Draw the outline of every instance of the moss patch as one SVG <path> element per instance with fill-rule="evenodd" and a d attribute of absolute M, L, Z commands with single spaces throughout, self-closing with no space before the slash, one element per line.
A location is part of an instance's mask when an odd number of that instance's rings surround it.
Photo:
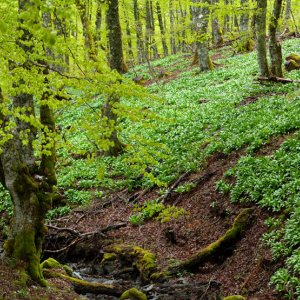
<path fill-rule="evenodd" d="M 137 246 L 125 245 L 119 244 L 121 245 L 113 245 L 106 248 L 107 253 L 105 253 L 104 258 L 107 262 L 108 259 L 113 259 L 117 256 L 120 261 L 124 260 L 132 262 L 132 266 L 136 267 L 139 272 L 141 279 L 145 282 L 149 281 L 152 274 L 157 271 L 156 259 L 155 255 L 149 251 L 144 249 Z"/>
<path fill-rule="evenodd" d="M 120 300 L 130 299 L 133 300 L 147 300 L 147 296 L 146 295 L 135 288 L 132 288 L 126 291 L 121 295 Z"/>
<path fill-rule="evenodd" d="M 240 295 L 235 295 L 233 296 L 229 296 L 222 299 L 225 300 L 245 300 L 247 299 Z"/>

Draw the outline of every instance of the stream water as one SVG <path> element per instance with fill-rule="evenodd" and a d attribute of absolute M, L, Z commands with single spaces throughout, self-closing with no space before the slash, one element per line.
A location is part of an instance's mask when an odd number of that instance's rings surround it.
<path fill-rule="evenodd" d="M 125 269 L 121 272 L 114 270 L 110 270 L 112 274 L 104 274 L 109 270 L 104 270 L 97 264 L 92 263 L 84 264 L 70 263 L 69 265 L 74 271 L 73 276 L 90 282 L 110 284 L 123 287 L 130 288 L 134 287 L 146 294 L 148 300 L 221 300 L 220 291 L 220 284 L 214 281 L 208 282 L 210 283 L 196 281 L 189 277 L 182 277 L 162 283 L 153 283 L 145 285 L 141 281 L 136 270 L 129 267 L 127 273 Z M 107 300 L 118 300 L 119 298 L 114 296 L 104 295 L 103 294 L 99 295 L 89 293 L 84 295 L 88 299 L 92 300 L 96 299 Z"/>

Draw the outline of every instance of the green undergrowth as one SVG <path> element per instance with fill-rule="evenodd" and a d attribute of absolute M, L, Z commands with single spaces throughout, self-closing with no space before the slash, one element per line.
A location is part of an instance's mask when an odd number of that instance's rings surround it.
<path fill-rule="evenodd" d="M 159 199 L 155 199 L 147 201 L 141 205 L 136 205 L 134 209 L 134 213 L 129 218 L 130 223 L 135 226 L 140 225 L 144 222 L 153 218 L 154 218 L 162 223 L 171 221 L 172 219 L 176 219 L 187 213 L 183 208 L 179 208 L 175 206 L 168 205 L 164 205 Z"/>
<path fill-rule="evenodd" d="M 233 202 L 254 202 L 267 209 L 276 213 L 277 217 L 270 218 L 265 222 L 269 226 L 269 230 L 263 237 L 264 242 L 271 248 L 274 260 L 284 260 L 284 266 L 275 272 L 271 279 L 271 283 L 275 286 L 277 290 L 284 293 L 287 299 L 300 299 L 300 133 L 297 133 L 291 138 L 285 141 L 280 148 L 270 156 L 245 156 L 241 158 L 237 165 L 225 173 L 225 181 L 217 183 L 219 190 L 226 193 L 230 191 L 230 197 Z M 226 177 L 236 177 L 236 183 L 231 185 L 226 182 Z"/>
<path fill-rule="evenodd" d="M 63 148 L 59 150 L 61 158 L 59 165 L 59 187 L 86 189 L 96 188 L 100 191 L 127 188 L 131 190 L 155 185 L 166 186 L 184 172 L 198 169 L 207 156 L 217 151 L 230 152 L 247 145 L 249 153 L 268 142 L 271 136 L 279 135 L 300 127 L 300 121 L 298 117 L 300 111 L 298 90 L 296 84 L 258 84 L 255 80 L 257 73 L 256 53 L 249 53 L 219 60 L 224 66 L 216 69 L 212 72 L 198 73 L 196 67 L 180 74 L 176 79 L 164 84 L 153 84 L 147 88 L 149 93 L 157 98 L 146 98 L 130 97 L 122 100 L 122 106 L 133 109 L 140 118 L 135 120 L 121 116 L 120 121 L 120 138 L 126 145 L 126 153 L 116 158 L 95 157 L 75 158 L 69 155 L 71 151 L 82 149 L 83 152 L 93 149 L 93 144 L 84 130 L 66 130 L 65 138 L 72 147 L 67 151 Z M 63 129 L 85 116 L 80 107 L 75 107 L 73 111 L 69 110 L 59 121 Z M 284 44 L 285 53 L 296 51 L 298 40 L 289 40 Z M 258 96 L 257 102 L 242 106 L 237 106 L 245 97 Z M 300 73 L 295 71 L 288 74 L 290 78 L 300 79 Z M 161 60 L 161 65 L 172 65 L 171 58 Z M 178 55 L 173 58 L 178 66 L 180 57 Z M 147 72 L 148 67 L 138 67 L 143 72 Z M 181 57 L 184 66 L 188 60 Z M 160 65 L 158 60 L 155 64 Z"/>

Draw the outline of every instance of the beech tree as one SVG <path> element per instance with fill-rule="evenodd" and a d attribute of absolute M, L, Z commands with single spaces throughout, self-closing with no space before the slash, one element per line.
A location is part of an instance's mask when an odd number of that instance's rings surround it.
<path fill-rule="evenodd" d="M 199 61 L 199 65 L 200 71 L 205 71 L 213 69 L 213 65 L 209 55 L 209 38 L 208 33 L 209 11 L 209 0 L 202 0 L 202 3 L 198 0 L 193 0 L 194 6 L 192 6 L 193 21 L 193 25 L 195 29 L 196 35 L 196 40 L 197 52 Z"/>
<path fill-rule="evenodd" d="M 48 103 L 50 92 L 47 82 L 48 69 L 40 73 L 40 82 L 43 86 L 39 106 L 40 119 L 38 120 L 33 91 L 29 85 L 36 85 L 29 73 L 34 72 L 34 58 L 40 50 L 36 45 L 37 41 L 29 28 L 34 24 L 42 23 L 38 16 L 38 9 L 33 0 L 18 0 L 18 23 L 16 29 L 16 47 L 18 55 L 14 56 L 7 53 L 6 69 L 4 65 L 1 70 L 12 77 L 11 86 L 6 82 L 5 87 L 0 93 L 1 112 L 0 117 L 2 131 L 0 165 L 0 177 L 2 185 L 9 191 L 14 205 L 14 215 L 9 236 L 5 244 L 5 255 L 19 262 L 33 279 L 42 285 L 46 285 L 40 266 L 40 258 L 44 236 L 46 231 L 44 224 L 46 212 L 50 208 L 53 195 L 53 187 L 56 183 L 55 168 L 54 134 L 55 127 L 52 111 Z M 42 138 L 40 158 L 36 157 L 34 147 L 38 133 Z M 10 90 L 10 97 L 4 93 Z"/>

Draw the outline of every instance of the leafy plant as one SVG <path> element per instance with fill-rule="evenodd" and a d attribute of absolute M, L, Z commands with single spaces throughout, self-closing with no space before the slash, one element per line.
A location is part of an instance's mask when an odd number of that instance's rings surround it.
<path fill-rule="evenodd" d="M 145 221 L 149 220 L 155 217 L 157 218 L 155 219 L 161 222 L 161 223 L 170 221 L 171 219 L 175 219 L 186 213 L 184 209 L 183 208 L 179 208 L 175 206 L 169 206 L 171 205 L 166 206 L 159 201 L 159 199 L 156 199 L 145 202 L 142 206 L 136 206 L 135 209 L 136 214 L 131 215 L 129 218 L 130 223 L 133 225 L 140 225 Z"/>

